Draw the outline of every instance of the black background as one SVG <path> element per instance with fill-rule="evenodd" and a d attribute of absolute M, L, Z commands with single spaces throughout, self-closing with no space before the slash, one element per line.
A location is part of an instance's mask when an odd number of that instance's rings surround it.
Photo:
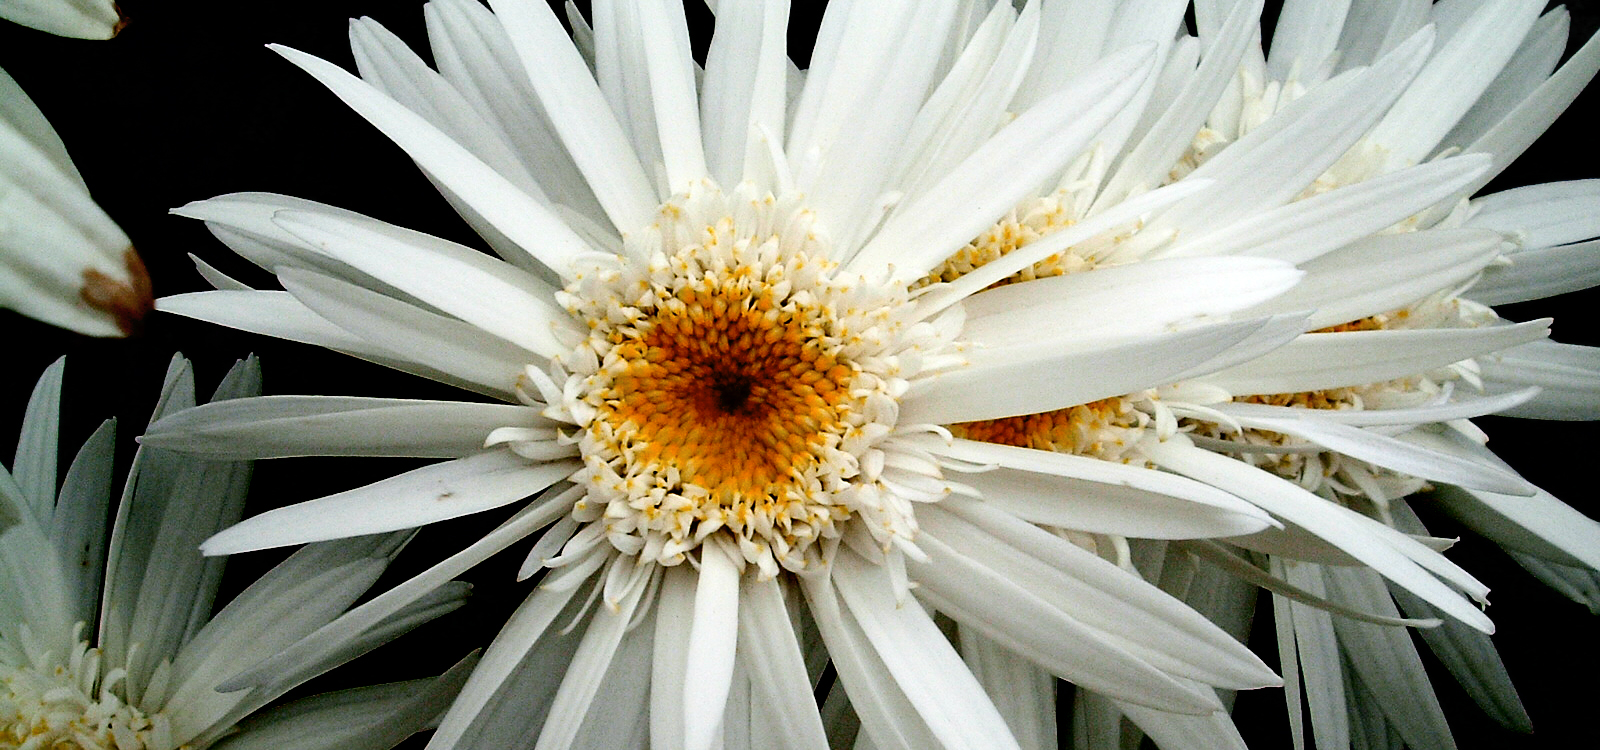
<path fill-rule="evenodd" d="M 285 0 L 267 3 L 222 3 L 193 0 L 126 0 L 131 25 L 110 43 L 67 40 L 0 22 L 0 66 L 16 78 L 58 130 L 98 202 L 127 232 L 146 261 L 159 296 L 207 288 L 185 255 L 193 253 L 252 284 L 271 287 L 266 275 L 233 256 L 197 222 L 167 215 L 171 207 L 233 191 L 273 191 L 318 200 L 479 247 L 479 243 L 402 153 L 307 76 L 262 46 L 270 42 L 286 44 L 352 68 L 345 19 L 370 14 L 419 50 L 427 50 L 420 2 Z M 138 340 L 90 340 L 0 310 L 0 425 L 17 425 L 34 379 L 54 358 L 68 354 L 63 452 L 72 451 L 100 420 L 114 415 L 121 425 L 121 472 L 151 408 L 167 361 L 176 350 L 194 360 L 202 390 L 210 390 L 232 362 L 253 352 L 263 357 L 267 392 L 456 398 L 458 391 L 326 352 L 156 313 Z M 1497 641 L 1534 721 L 1535 736 L 1512 735 L 1487 722 L 1441 670 L 1435 679 L 1463 748 L 1526 748 L 1562 745 L 1591 737 L 1600 654 L 1595 615 L 1532 581 L 1492 545 L 1467 534 L 1451 555 L 1493 588 L 1491 613 L 1500 627 Z M 519 546 L 472 571 L 476 594 L 468 606 L 310 685 L 318 690 L 435 674 L 471 649 L 484 646 L 528 588 L 511 580 L 525 548 Z M 1593 441 L 1600 426 L 1490 418 L 1482 421 L 1496 449 L 1528 477 L 1595 516 Z M 419 463 L 387 459 L 296 459 L 259 463 L 249 514 L 376 480 Z M 1484 192 L 1537 182 L 1600 176 L 1600 155 L 1591 120 L 1569 111 L 1517 164 Z M 488 513 L 424 529 L 379 587 L 385 587 L 447 555 L 497 523 L 503 514 Z M 1500 309 L 1511 320 L 1556 316 L 1555 338 L 1572 343 L 1600 344 L 1591 307 L 1600 297 L 1593 291 Z M 1280 691 L 1246 694 L 1235 716 L 1254 748 L 1287 746 Z M 281 551 L 236 556 L 225 587 L 235 591 L 280 559 Z M 815 23 L 798 0 L 792 47 L 801 59 L 810 46 Z M 1574 2 L 1574 39 L 1586 38 L 1597 25 L 1594 3 Z M 710 14 L 691 2 L 690 15 L 702 53 Z M 0 463 L 9 464 L 16 436 L 10 426 L 0 430 Z M 1253 643 L 1275 664 L 1270 637 Z M 1573 109 L 1591 109 L 1597 95 L 1591 90 Z M 1260 634 L 1270 636 L 1270 620 L 1260 619 Z"/>

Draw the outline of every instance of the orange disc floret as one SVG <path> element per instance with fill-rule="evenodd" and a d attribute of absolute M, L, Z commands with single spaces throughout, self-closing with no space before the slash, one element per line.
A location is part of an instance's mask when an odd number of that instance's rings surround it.
<path fill-rule="evenodd" d="M 808 476 L 848 429 L 849 385 L 856 372 L 808 332 L 818 326 L 821 311 L 791 302 L 779 305 L 766 288 L 748 292 L 739 284 L 706 277 L 660 301 L 653 317 L 630 330 L 612 353 L 626 364 L 601 395 L 603 405 L 596 420 L 626 439 L 619 452 L 634 459 L 624 473 L 644 471 L 659 475 L 675 468 L 682 485 L 692 485 L 709 492 L 708 503 L 737 515 L 807 495 Z"/>

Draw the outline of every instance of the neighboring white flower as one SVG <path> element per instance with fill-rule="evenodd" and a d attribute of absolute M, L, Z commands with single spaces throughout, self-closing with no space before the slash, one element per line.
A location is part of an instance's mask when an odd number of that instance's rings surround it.
<path fill-rule="evenodd" d="M 453 459 L 371 485 L 261 514 L 206 541 L 206 552 L 227 553 L 408 528 L 535 498 L 500 528 L 430 571 L 351 611 L 325 637 L 373 623 L 467 567 L 539 531 L 522 575 L 550 570 L 499 636 L 432 740 L 435 747 L 688 746 L 829 746 L 809 671 L 831 660 L 864 731 L 878 746 L 1054 746 L 1053 674 L 1113 698 L 1129 714 L 1218 747 L 1238 739 L 1214 692 L 1278 682 L 1242 646 L 1134 573 L 1126 544 L 1078 546 L 1090 533 L 1166 540 L 1242 535 L 1275 526 L 1260 509 L 1197 482 L 1147 468 L 955 438 L 942 425 L 1043 413 L 1148 389 L 1253 358 L 1304 331 L 1300 317 L 1234 315 L 1291 287 L 1301 275 L 1277 260 L 1208 258 L 1134 264 L 986 290 L 980 274 L 1032 264 L 1023 252 L 949 285 L 925 279 L 968 241 L 1135 119 L 1160 71 L 1156 43 L 1091 54 L 1071 79 L 1012 117 L 1009 92 L 1037 41 L 1038 12 L 991 11 L 1000 61 L 982 59 L 956 30 L 977 26 L 979 5 L 956 3 L 832 4 L 803 84 L 788 68 L 785 3 L 721 4 L 703 81 L 697 79 L 678 2 L 606 4 L 592 32 L 574 16 L 580 52 L 541 2 L 440 0 L 426 7 L 437 73 L 370 19 L 351 25 L 363 81 L 318 58 L 279 48 L 402 146 L 503 259 L 310 201 L 260 193 L 225 196 L 183 207 L 238 253 L 275 274 L 287 291 L 258 291 L 202 265 L 218 291 L 162 299 L 160 309 L 350 353 L 511 402 L 503 404 L 280 396 L 212 404 L 155 423 L 145 444 L 228 458 L 315 455 L 421 456 Z M 1198 178 L 1122 201 L 1071 228 L 1080 240 L 1109 239 L 1209 185 Z M 1441 557 L 1407 538 L 1389 552 L 1413 579 Z M 1441 607 L 1472 608 L 1431 576 L 1414 584 Z M 957 624 L 959 647 L 946 637 L 929 609 Z M 317 649 L 316 635 L 281 658 Z"/>
<path fill-rule="evenodd" d="M 92 40 L 111 39 L 122 30 L 127 22 L 113 0 L 0 0 L 0 18 L 60 36 Z"/>
<path fill-rule="evenodd" d="M 1032 266 L 1003 265 L 1014 282 L 1185 258 L 1254 256 L 1293 262 L 1308 274 L 1296 288 L 1248 311 L 1257 315 L 1312 310 L 1303 335 L 1288 345 L 1221 371 L 1053 413 L 952 426 L 954 433 L 974 438 L 1160 467 L 1204 481 L 1259 505 L 1290 525 L 1229 542 L 1259 552 L 1262 569 L 1215 544 L 1191 543 L 1143 550 L 1151 570 L 1182 570 L 1171 589 L 1240 633 L 1250 618 L 1254 597 L 1221 595 L 1214 577 L 1189 585 L 1195 555 L 1279 593 L 1276 621 L 1297 742 L 1302 706 L 1296 674 L 1303 674 L 1319 746 L 1342 747 L 1359 728 L 1346 722 L 1346 699 L 1369 731 L 1394 730 L 1413 747 L 1448 747 L 1451 736 L 1408 633 L 1392 625 L 1456 619 L 1423 635 L 1487 710 L 1510 727 L 1527 724 L 1488 637 L 1489 619 L 1464 602 L 1436 596 L 1440 577 L 1480 601 L 1488 589 L 1425 546 L 1449 546 L 1430 537 L 1402 498 L 1432 485 L 1441 489 L 1416 502 L 1437 506 L 1517 553 L 1541 576 L 1563 587 L 1600 569 L 1600 524 L 1521 479 L 1488 451 L 1469 418 L 1494 412 L 1556 420 L 1600 417 L 1600 351 L 1542 341 L 1550 321 L 1508 324 L 1487 307 L 1585 288 L 1600 282 L 1600 184 L 1593 180 L 1532 186 L 1467 201 L 1547 127 L 1600 68 L 1600 43 L 1592 39 L 1557 70 L 1567 39 L 1567 13 L 1533 0 L 1505 0 L 1420 6 L 1289 2 L 1280 16 L 1269 55 L 1255 45 L 1261 2 L 1196 3 L 1200 37 L 1174 36 L 1184 6 L 1124 7 L 1087 20 L 1046 3 L 1040 25 L 1056 32 L 1020 76 L 1016 109 L 1045 95 L 1087 60 L 1143 35 L 1165 46 L 1167 72 L 1138 117 L 1051 191 L 1025 200 L 938 270 L 944 282 L 1007 278 L 983 269 L 1025 253 Z M 1213 181 L 1192 196 L 1150 215 L 1136 231 L 1084 242 L 1071 227 L 1147 189 L 1197 178 Z M 980 29 L 969 49 L 993 49 Z"/>
<path fill-rule="evenodd" d="M 63 143 L 35 105 L 8 74 L 0 70 L 0 305 L 37 319 L 91 336 L 125 336 L 137 330 L 142 318 L 151 309 L 152 289 L 144 265 L 125 234 L 90 197 L 87 186 L 68 156 Z"/>
<path fill-rule="evenodd" d="M 251 716 L 286 691 L 461 603 L 465 585 L 448 585 L 397 617 L 362 633 L 348 633 L 324 652 L 268 672 L 244 672 L 332 621 L 377 580 L 409 535 L 389 534 L 303 548 L 212 614 L 223 565 L 196 552 L 198 542 L 239 517 L 251 471 L 249 463 L 200 460 L 142 447 L 123 490 L 107 552 L 106 533 L 113 484 L 115 422 L 109 419 L 88 439 L 57 486 L 57 439 L 63 360 L 43 374 L 29 403 L 12 471 L 0 467 L 0 749 L 165 750 L 284 748 L 388 748 L 437 719 L 467 675 L 465 664 L 442 677 L 315 696 Z M 194 383 L 188 364 L 178 357 L 169 370 L 156 416 L 194 406 Z M 234 369 L 218 390 L 218 400 L 259 393 L 259 370 L 253 360 Z"/>

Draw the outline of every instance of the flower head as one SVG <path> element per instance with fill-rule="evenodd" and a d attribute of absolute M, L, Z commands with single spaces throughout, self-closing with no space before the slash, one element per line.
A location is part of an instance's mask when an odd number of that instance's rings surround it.
<path fill-rule="evenodd" d="M 986 287 L 1043 259 L 1024 249 L 945 284 L 929 275 L 1036 188 L 1093 161 L 1093 146 L 1135 114 L 1159 49 L 1145 44 L 1114 52 L 1012 117 L 1007 90 L 974 85 L 986 76 L 1012 82 L 1034 45 L 1039 12 L 997 5 L 983 22 L 986 53 L 954 36 L 963 5 L 832 7 L 802 90 L 789 97 L 783 2 L 721 6 L 703 83 L 698 84 L 676 2 L 603 7 L 592 32 L 577 17 L 578 47 L 539 3 L 442 1 L 427 6 L 437 73 L 370 19 L 351 24 L 362 80 L 304 53 L 279 49 L 404 147 L 501 258 L 309 201 L 259 193 L 224 196 L 177 210 L 205 221 L 231 248 L 275 274 L 285 291 L 258 291 L 205 267 L 219 291 L 163 299 L 160 309 L 322 345 L 501 398 L 506 404 L 283 396 L 214 404 L 161 420 L 146 444 L 223 457 L 391 455 L 453 458 L 381 482 L 261 514 L 206 541 L 213 554 L 413 527 L 534 498 L 500 528 L 430 571 L 354 610 L 327 632 L 371 624 L 458 570 L 537 532 L 522 574 L 542 579 L 493 646 L 432 742 L 560 746 L 622 730 L 608 717 L 647 716 L 654 744 L 705 748 L 747 726 L 775 725 L 808 748 L 829 742 L 804 666 L 818 634 L 867 733 L 882 740 L 1008 747 L 1039 722 L 988 699 L 1005 670 L 969 668 L 923 605 L 959 623 L 964 652 L 1087 685 L 1131 707 L 1189 714 L 1213 737 L 1232 731 L 1211 688 L 1272 685 L 1277 679 L 1235 641 L 1132 572 L 1125 545 L 1091 543 L 1088 532 L 1170 539 L 1244 535 L 1275 525 L 1261 510 L 1198 482 L 1149 469 L 957 438 L 944 426 L 1073 408 L 1226 367 L 1299 334 L 1298 317 L 1238 314 L 1287 290 L 1302 276 L 1280 260 L 1177 259 Z M 1082 241 L 1108 242 L 1207 184 L 1197 180 L 1143 194 L 1064 229 Z M 1177 279 L 1214 281 L 1192 295 L 1171 294 Z M 1016 684 L 1036 704 L 1049 679 Z M 1081 535 L 1046 533 L 1042 521 Z M 318 649 L 315 637 L 285 654 Z"/>
<path fill-rule="evenodd" d="M 466 665 L 443 677 L 316 697 L 260 713 L 259 709 L 302 682 L 364 652 L 417 623 L 458 606 L 463 589 L 449 585 L 400 620 L 338 641 L 330 652 L 268 673 L 249 669 L 334 619 L 371 585 L 404 543 L 404 536 L 389 535 L 307 547 L 283 562 L 211 616 L 222 572 L 220 562 L 195 553 L 194 542 L 238 517 L 250 472 L 249 463 L 196 461 L 147 447 L 135 459 L 107 550 L 103 539 L 110 502 L 115 426 L 109 419 L 80 450 L 56 493 L 57 426 L 63 364 L 60 360 L 41 377 L 28 408 L 14 471 L 0 470 L 0 569 L 6 573 L 0 593 L 0 747 L 17 749 L 154 750 L 263 747 L 285 724 L 312 735 L 295 746 L 386 749 L 434 719 L 465 677 Z M 156 415 L 194 406 L 193 381 L 187 362 L 174 359 Z M 253 360 L 236 368 L 219 389 L 217 399 L 239 398 L 259 391 L 259 373 Z M 350 708 L 359 708 L 364 720 L 351 723 Z"/>

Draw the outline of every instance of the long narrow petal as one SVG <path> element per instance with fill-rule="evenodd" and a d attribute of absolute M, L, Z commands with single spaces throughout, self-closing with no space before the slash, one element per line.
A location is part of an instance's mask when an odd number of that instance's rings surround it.
<path fill-rule="evenodd" d="M 1299 264 L 1374 234 L 1455 195 L 1458 190 L 1489 170 L 1490 160 L 1484 155 L 1467 155 L 1433 161 L 1338 188 L 1266 210 L 1208 233 L 1183 235 L 1163 255 L 1175 256 L 1218 254 L 1242 254 L 1279 259 Z"/>
<path fill-rule="evenodd" d="M 527 597 L 499 632 L 429 741 L 429 748 L 454 748 L 468 730 L 474 719 L 492 700 L 526 657 L 546 635 L 558 617 L 585 587 L 579 586 L 557 590 L 540 588 Z"/>
<path fill-rule="evenodd" d="M 227 554 L 414 527 L 498 507 L 532 495 L 569 475 L 579 467 L 574 460 L 535 464 L 506 450 L 496 450 L 424 467 L 370 485 L 262 513 L 211 537 L 201 547 L 207 555 Z"/>
<path fill-rule="evenodd" d="M 1362 331 L 1308 334 L 1249 362 L 1204 377 L 1206 381 L 1228 390 L 1236 396 L 1278 393 L 1296 393 L 1380 382 L 1425 372 L 1457 362 L 1544 338 L 1548 334 L 1549 318 L 1517 324 L 1473 329 L 1427 329 Z"/>
<path fill-rule="evenodd" d="M 945 747 L 996 750 L 1018 746 L 998 712 L 932 620 L 920 607 L 898 605 L 887 570 L 845 553 L 836 559 L 833 579 L 849 612 L 906 696 Z"/>
<path fill-rule="evenodd" d="M 309 243 L 447 313 L 549 359 L 568 350 L 558 342 L 558 331 L 577 333 L 576 324 L 553 301 L 554 290 L 537 279 L 502 262 L 450 242 L 416 232 L 382 228 L 315 213 L 281 211 L 274 215 L 274 223 Z"/>
<path fill-rule="evenodd" d="M 423 168 L 537 260 L 563 277 L 573 274 L 571 262 L 577 256 L 591 250 L 585 241 L 541 204 L 418 115 L 333 64 L 289 48 L 275 45 L 271 48 L 305 70 L 403 148 Z"/>
<path fill-rule="evenodd" d="M 741 583 L 739 611 L 738 656 L 740 664 L 750 672 L 753 697 L 763 710 L 770 713 L 779 729 L 777 738 L 794 750 L 821 750 L 829 746 L 809 681 L 805 663 L 782 590 L 776 579 L 758 580 L 757 576 L 744 576 Z"/>
<path fill-rule="evenodd" d="M 1261 329 L 1262 319 L 1212 325 L 1181 332 L 1136 338 L 1127 342 L 1087 344 L 1075 336 L 1051 337 L 1046 330 L 1034 342 L 969 352 L 969 365 L 916 381 L 901 404 L 901 422 L 947 424 L 1044 412 L 1131 392 L 1168 382 Z M 1006 383 L 1006 388 L 993 388 L 995 383 Z"/>
<path fill-rule="evenodd" d="M 957 439 L 946 449 L 933 449 L 940 455 L 974 463 L 999 465 L 999 470 L 964 475 L 960 481 L 978 488 L 986 502 L 1035 523 L 1143 538 L 1198 538 L 1254 533 L 1274 523 L 1263 511 L 1213 487 L 1168 473 L 1072 455 Z"/>
<path fill-rule="evenodd" d="M 939 741 L 870 644 L 854 618 L 848 616 L 829 577 L 800 577 L 808 603 L 827 651 L 849 696 L 849 701 L 860 720 L 864 735 L 877 747 L 895 750 L 916 750 L 941 746 Z"/>
<path fill-rule="evenodd" d="M 1461 229 L 1377 235 L 1362 239 L 1301 265 L 1307 276 L 1293 291 L 1250 309 L 1250 313 L 1263 314 L 1315 309 L 1306 322 L 1308 328 L 1319 329 L 1399 309 L 1442 289 L 1451 289 L 1473 277 L 1498 256 L 1503 242 L 1498 233 L 1469 229 Z"/>
<path fill-rule="evenodd" d="M 738 628 L 740 570 L 737 563 L 719 544 L 702 545 L 699 577 L 695 590 L 693 617 L 686 654 L 688 675 L 680 689 L 684 691 L 684 743 L 689 750 L 710 750 L 716 739 L 716 732 L 722 719 L 733 677 Z"/>
<path fill-rule="evenodd" d="M 229 692 L 269 682 L 306 664 L 323 660 L 356 633 L 366 631 L 398 613 L 472 567 L 550 523 L 559 515 L 570 511 L 573 497 L 570 493 L 551 494 L 534 502 L 497 528 L 457 553 L 350 610 L 294 644 L 218 686 L 220 690 Z M 567 595 L 581 587 L 562 588 Z"/>
<path fill-rule="evenodd" d="M 589 71 L 559 21 L 545 4 L 522 0 L 498 0 L 490 4 L 509 37 L 538 98 L 560 138 L 618 231 L 630 232 L 647 226 L 659 201 L 640 162 Z"/>
<path fill-rule="evenodd" d="M 482 450 L 488 433 L 501 427 L 550 427 L 556 424 L 539 416 L 536 409 L 519 405 L 324 396 L 268 396 L 211 403 L 154 422 L 140 440 L 145 445 L 216 458 L 243 459 L 325 455 L 459 458 Z M 411 429 L 418 424 L 429 425 L 426 431 Z"/>
<path fill-rule="evenodd" d="M 1373 531 L 1389 528 L 1312 494 L 1288 482 L 1234 460 L 1186 445 L 1186 441 L 1174 439 L 1145 449 L 1145 453 L 1158 465 L 1224 488 L 1278 516 L 1322 538 L 1456 618 L 1486 633 L 1494 629 L 1488 617 L 1421 566 L 1416 558 L 1431 556 L 1443 560 L 1437 553 L 1413 542 L 1408 546 L 1399 540 L 1410 540 L 1397 532 L 1387 535 Z M 1485 590 L 1478 584 L 1479 594 Z"/>
<path fill-rule="evenodd" d="M 1128 572 L 1032 524 L 968 498 L 952 497 L 918 516 L 930 516 L 938 535 L 954 551 L 988 566 L 1098 633 L 1101 637 L 1167 673 L 1233 688 L 1251 688 L 1277 684 L 1277 677 L 1247 649 L 1199 615 L 1155 587 L 1131 578 Z M 1138 631 L 1127 628 L 1133 620 L 1142 623 Z"/>
<path fill-rule="evenodd" d="M 1038 184 L 1089 145 L 1092 138 L 1126 105 L 1153 66 L 1148 47 L 1137 47 L 1108 57 L 1077 85 L 1071 86 L 1029 110 L 962 162 L 926 193 L 925 197 L 897 211 L 849 263 L 849 268 L 873 276 L 892 266 L 892 278 L 904 281 L 920 278 L 1034 190 Z"/>
<path fill-rule="evenodd" d="M 485 384 L 505 393 L 515 392 L 517 379 L 528 363 L 537 361 L 534 353 L 486 333 L 464 322 L 448 318 L 342 281 L 311 272 L 284 268 L 280 270 L 280 280 L 294 297 L 326 319 L 376 346 L 428 367 L 450 373 L 462 379 Z"/>
<path fill-rule="evenodd" d="M 1318 420 L 1315 413 L 1285 418 L 1267 418 L 1233 415 L 1241 426 L 1281 433 L 1310 441 L 1331 450 L 1407 475 L 1439 481 L 1449 481 L 1465 487 L 1522 496 L 1534 494 L 1536 488 L 1509 471 L 1435 451 L 1373 431 L 1331 421 Z"/>

